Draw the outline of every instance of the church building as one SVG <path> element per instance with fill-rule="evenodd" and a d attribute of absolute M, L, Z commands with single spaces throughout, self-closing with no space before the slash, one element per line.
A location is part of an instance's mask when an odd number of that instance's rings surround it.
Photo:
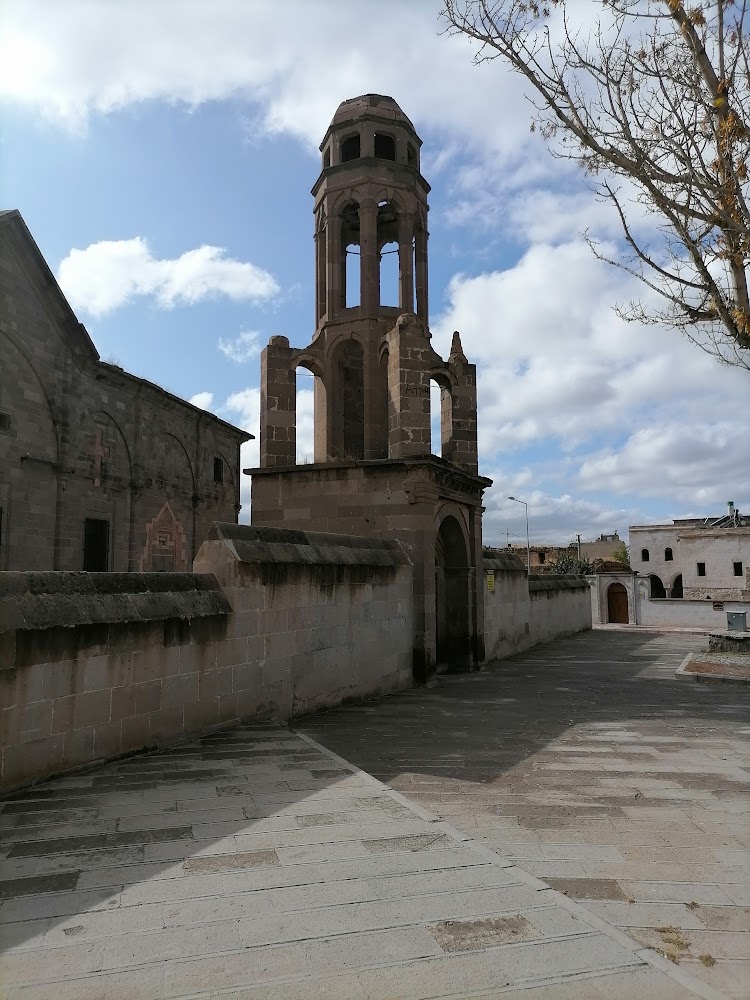
<path fill-rule="evenodd" d="M 467 669 L 484 661 L 483 635 L 482 495 L 492 482 L 478 475 L 476 367 L 468 362 L 456 332 L 446 361 L 433 350 L 428 320 L 428 184 L 420 172 L 420 140 L 410 120 L 391 97 L 369 94 L 341 103 L 321 144 L 321 172 L 313 188 L 315 228 L 315 331 L 308 347 L 293 348 L 285 336 L 273 336 L 261 357 L 260 468 L 252 470 L 252 525 L 400 539 L 407 547 L 414 569 L 414 675 L 423 681 L 438 668 Z M 296 368 L 305 368 L 314 378 L 314 462 L 296 463 Z M 441 456 L 431 454 L 431 381 L 440 387 Z M 396 291 L 388 295 L 383 275 L 390 261 L 397 261 Z"/>
<path fill-rule="evenodd" d="M 18 211 L 0 212 L 0 570 L 188 571 L 212 521 L 237 521 L 239 509 L 240 444 L 253 436 L 147 381 L 101 360 L 87 332 L 73 313 Z"/>

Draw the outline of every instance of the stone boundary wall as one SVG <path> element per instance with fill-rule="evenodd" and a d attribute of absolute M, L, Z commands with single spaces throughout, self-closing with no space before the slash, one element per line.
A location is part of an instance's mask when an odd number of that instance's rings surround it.
<path fill-rule="evenodd" d="M 501 659 L 559 637 L 590 629 L 592 625 L 591 602 L 588 583 L 583 578 L 544 575 L 527 577 L 525 562 L 515 553 L 508 552 L 484 560 L 485 646 L 487 660 Z M 494 590 L 490 590 L 487 581 L 489 572 L 494 572 Z"/>
<path fill-rule="evenodd" d="M 637 609 L 637 624 L 647 626 L 680 628 L 702 630 L 725 630 L 727 626 L 727 612 L 747 612 L 748 627 L 750 627 L 750 601 L 735 601 L 718 599 L 716 603 L 724 604 L 722 609 L 714 609 L 712 600 L 692 600 L 688 598 L 676 599 L 671 598 L 657 599 L 649 598 L 641 585 L 643 581 L 639 579 Z"/>
<path fill-rule="evenodd" d="M 399 543 L 217 524 L 199 553 L 194 574 L 2 573 L 0 579 L 0 788 L 5 791 L 83 764 L 173 742 L 220 725 L 272 715 L 281 720 L 350 698 L 364 697 L 411 685 L 412 651 L 412 582 L 410 562 Z"/>

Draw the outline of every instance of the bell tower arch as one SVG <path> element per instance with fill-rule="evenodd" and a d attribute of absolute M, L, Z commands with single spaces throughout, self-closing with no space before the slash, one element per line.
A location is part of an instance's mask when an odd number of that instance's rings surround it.
<path fill-rule="evenodd" d="M 260 468 L 253 470 L 252 523 L 357 535 L 398 537 L 411 548 L 414 568 L 415 678 L 426 679 L 443 657 L 445 668 L 475 664 L 483 660 L 483 619 L 481 527 L 482 495 L 491 482 L 478 475 L 476 369 L 464 355 L 459 334 L 455 332 L 447 361 L 433 350 L 428 321 L 428 185 L 420 170 L 421 141 L 412 123 L 392 97 L 368 94 L 341 103 L 321 143 L 321 171 L 314 185 L 315 325 L 311 342 L 303 349 L 292 348 L 286 336 L 272 336 L 261 357 Z M 296 465 L 296 369 L 301 365 L 314 375 L 314 463 Z M 440 384 L 442 456 L 431 455 L 430 381 Z M 457 562 L 459 536 L 466 551 Z"/>

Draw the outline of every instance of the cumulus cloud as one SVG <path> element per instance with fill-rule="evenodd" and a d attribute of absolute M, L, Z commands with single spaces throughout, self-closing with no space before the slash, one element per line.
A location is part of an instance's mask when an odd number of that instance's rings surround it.
<path fill-rule="evenodd" d="M 621 322 L 612 312 L 612 302 L 626 300 L 635 293 L 628 278 L 593 259 L 582 240 L 532 246 L 509 270 L 454 277 L 449 289 L 449 304 L 432 329 L 434 346 L 446 356 L 452 330 L 460 330 L 466 355 L 478 364 L 480 455 L 500 489 L 488 494 L 487 531 L 502 530 L 504 520 L 518 533 L 524 511 L 501 499 L 509 494 L 535 497 L 535 531 L 544 532 L 546 515 L 550 522 L 590 534 L 624 525 L 623 518 L 645 519 L 632 500 L 637 496 L 661 498 L 676 511 L 688 507 L 713 509 L 726 496 L 750 496 L 750 442 L 738 429 L 745 425 L 748 408 L 747 374 L 720 366 L 673 333 Z M 523 454 L 526 482 L 514 483 L 513 455 Z M 550 488 L 555 481 L 568 483 L 564 495 L 557 497 Z M 611 497 L 621 496 L 625 503 L 619 515 Z M 535 462 L 527 461 L 536 448 L 544 452 Z M 568 496 L 575 487 L 586 500 Z M 598 502 L 596 494 L 611 498 Z"/>
<path fill-rule="evenodd" d="M 225 296 L 237 301 L 261 301 L 273 298 L 279 291 L 278 283 L 269 272 L 250 263 L 230 259 L 222 248 L 205 245 L 186 252 L 174 259 L 159 259 L 153 256 L 146 240 L 142 236 L 125 240 L 96 242 L 83 250 L 72 249 L 58 267 L 58 281 L 73 308 L 97 316 L 106 314 L 140 296 L 152 296 L 161 308 L 193 304 L 203 299 Z"/>
<path fill-rule="evenodd" d="M 238 364 L 244 363 L 257 357 L 260 353 L 261 348 L 260 343 L 261 334 L 257 331 L 243 331 L 233 340 L 219 339 L 218 348 L 227 359 Z"/>
<path fill-rule="evenodd" d="M 213 393 L 208 391 L 202 391 L 190 397 L 189 402 L 193 405 L 203 409 L 210 410 L 213 402 Z"/>

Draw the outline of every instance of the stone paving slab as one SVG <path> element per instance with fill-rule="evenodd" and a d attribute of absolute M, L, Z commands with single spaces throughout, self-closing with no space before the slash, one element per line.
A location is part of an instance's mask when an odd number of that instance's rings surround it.
<path fill-rule="evenodd" d="M 609 926 L 621 928 L 656 952 L 671 952 L 659 928 L 676 929 L 685 948 L 672 948 L 673 968 L 705 983 L 725 996 L 750 998 L 750 866 L 747 861 L 750 844 L 750 691 L 731 685 L 683 685 L 673 674 L 700 638 L 610 630 L 585 634 L 544 646 L 471 675 L 443 675 L 430 691 L 410 691 L 364 706 L 346 706 L 300 723 L 297 728 L 495 851 L 504 860 L 559 889 Z"/>
<path fill-rule="evenodd" d="M 0 805 L 3 859 L 0 863 L 0 998 L 8 1000 L 211 997 L 358 998 L 369 1000 L 516 995 L 561 998 L 717 996 L 695 978 L 690 989 L 649 965 L 649 953 L 634 941 L 505 859 L 308 740 L 267 722 L 209 737 L 164 753 L 133 758 L 17 793 Z M 254 763 L 260 752 L 276 770 L 272 789 Z M 295 769 L 284 772 L 280 761 L 292 758 Z"/>

